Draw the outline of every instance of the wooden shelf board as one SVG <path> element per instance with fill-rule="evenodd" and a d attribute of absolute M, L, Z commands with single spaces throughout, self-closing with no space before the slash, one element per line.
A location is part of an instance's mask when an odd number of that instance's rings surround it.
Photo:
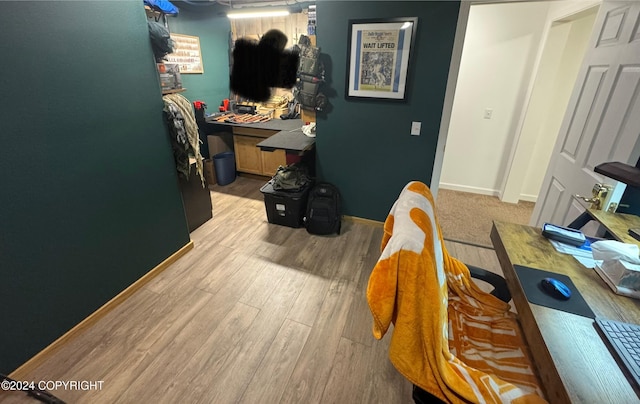
<path fill-rule="evenodd" d="M 169 94 L 180 93 L 186 91 L 185 87 L 180 89 L 174 89 L 166 90 L 162 90 L 162 94 L 164 95 Z"/>
<path fill-rule="evenodd" d="M 640 187 L 640 168 L 635 167 L 621 162 L 610 162 L 606 163 L 603 163 L 595 167 L 594 171 L 613 179 L 634 187 Z"/>

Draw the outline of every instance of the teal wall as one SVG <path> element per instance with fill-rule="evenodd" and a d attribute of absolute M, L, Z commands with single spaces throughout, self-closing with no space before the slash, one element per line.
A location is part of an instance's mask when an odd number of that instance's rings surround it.
<path fill-rule="evenodd" d="M 182 74 L 183 87 L 188 90 L 182 94 L 191 101 L 201 100 L 207 103 L 207 113 L 215 113 L 222 100 L 229 97 L 229 59 L 228 54 L 229 48 L 230 22 L 219 6 L 215 4 L 211 6 L 196 6 L 175 2 L 180 11 L 176 17 L 168 17 L 169 28 L 172 33 L 199 36 L 204 68 L 204 74 Z"/>
<path fill-rule="evenodd" d="M 318 1 L 317 6 L 318 23 L 317 40 L 325 60 L 328 81 L 325 92 L 329 96 L 332 107 L 330 112 L 318 116 L 316 172 L 319 178 L 336 184 L 343 194 L 344 214 L 383 221 L 402 187 L 410 180 L 420 180 L 430 185 L 459 8 L 458 1 Z M 348 19 L 407 17 L 419 18 L 408 80 L 408 101 L 402 103 L 378 100 L 345 100 L 345 84 L 348 25 Z M 171 31 L 200 37 L 205 67 L 205 75 L 183 75 L 183 84 L 189 90 L 184 94 L 191 100 L 201 99 L 208 103 L 208 113 L 215 112 L 220 101 L 228 95 L 228 35 L 230 27 L 222 8 L 193 6 L 180 2 L 180 15 L 169 19 Z M 409 134 L 412 121 L 422 121 L 422 135 L 416 137 Z"/>
<path fill-rule="evenodd" d="M 0 372 L 9 373 L 51 343 L 188 242 L 189 237 L 167 132 L 163 121 L 160 86 L 152 56 L 142 1 L 29 1 L 3 2 L 0 14 L 0 53 L 2 57 L 0 112 L 0 278 Z"/>
<path fill-rule="evenodd" d="M 27 1 L 3 2 L 0 17 L 0 52 L 3 56 L 0 147 L 0 304 L 4 314 L 0 336 L 0 372 L 10 372 L 55 340 L 189 241 L 170 145 L 162 117 L 161 95 L 141 3 L 137 0 L 123 0 L 112 2 L 78 1 Z M 317 138 L 317 170 L 320 178 L 337 184 L 343 193 L 345 214 L 383 221 L 401 188 L 412 179 L 430 182 L 459 4 L 455 2 L 354 2 L 318 1 L 318 44 L 326 56 L 332 111 L 319 119 Z M 365 100 L 347 101 L 344 97 L 348 19 L 411 16 L 420 17 L 409 78 L 409 100 L 405 103 Z M 172 32 L 200 36 L 205 66 L 204 75 L 184 75 L 188 98 L 207 101 L 210 113 L 228 93 L 227 19 L 215 11 L 201 11 L 182 7 L 179 17 L 169 20 Z M 411 121 L 422 121 L 422 136 L 408 135 Z"/>
<path fill-rule="evenodd" d="M 377 1 L 373 2 L 355 1 L 319 1 L 317 5 L 317 44 L 330 60 L 328 74 L 330 87 L 338 93 L 330 99 L 333 109 L 325 116 L 319 117 L 316 142 L 317 150 L 316 168 L 319 177 L 337 185 L 344 198 L 344 214 L 377 220 L 384 220 L 393 202 L 409 180 L 418 180 L 430 184 L 457 21 L 459 1 Z M 407 17 L 419 17 L 415 49 L 411 56 L 410 74 L 408 78 L 408 101 L 404 103 L 375 100 L 346 100 L 344 96 L 347 59 L 348 19 Z M 410 136 L 411 121 L 422 121 L 422 136 Z"/>

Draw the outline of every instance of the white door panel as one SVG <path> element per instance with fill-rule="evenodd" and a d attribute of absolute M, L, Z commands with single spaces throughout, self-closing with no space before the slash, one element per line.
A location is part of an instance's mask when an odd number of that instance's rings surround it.
<path fill-rule="evenodd" d="M 586 133 L 586 126 L 593 111 L 595 102 L 602 87 L 607 72 L 607 68 L 602 66 L 598 66 L 589 69 L 583 82 L 578 101 L 570 120 L 567 135 L 560 153 L 564 153 L 566 158 L 577 158 L 577 153 L 582 142 L 590 142 L 593 136 L 594 132 L 590 132 Z"/>
<path fill-rule="evenodd" d="M 579 101 L 572 116 L 565 142 L 562 146 L 562 153 L 565 153 L 567 158 L 571 157 L 575 159 L 580 147 L 580 143 L 584 141 L 590 141 L 590 138 L 585 139 L 585 128 L 589 116 L 593 109 L 595 99 L 597 98 L 607 72 L 607 67 L 597 66 L 589 70 L 582 86 Z"/>
<path fill-rule="evenodd" d="M 619 85 L 617 85 L 611 100 L 611 106 L 607 111 L 602 125 L 603 131 L 617 135 L 614 142 L 614 147 L 611 154 L 607 159 L 612 160 L 627 161 L 635 145 L 631 131 L 636 130 L 636 136 L 640 117 L 639 91 L 640 87 L 640 65 L 634 66 L 622 66 L 620 70 L 619 79 Z"/>
<path fill-rule="evenodd" d="M 615 7 L 607 11 L 597 44 L 597 47 L 600 47 L 610 45 L 615 45 L 621 42 L 623 27 L 624 29 L 624 22 L 631 10 L 631 3 Z"/>
<path fill-rule="evenodd" d="M 574 219 L 577 217 L 584 211 L 584 207 L 577 200 L 571 197 L 570 202 L 571 202 L 566 216 L 564 222 L 565 224 L 569 223 Z"/>
<path fill-rule="evenodd" d="M 562 123 L 552 158 L 546 174 L 530 223 L 539 227 L 544 221 L 567 225 L 583 212 L 587 204 L 573 197 L 576 193 L 590 198 L 594 183 L 603 182 L 616 185 L 615 181 L 594 172 L 594 167 L 604 162 L 619 161 L 634 165 L 640 155 L 640 41 L 639 27 L 640 2 L 632 1 L 604 1 L 598 13 L 590 42 Z"/>
<path fill-rule="evenodd" d="M 559 224 L 563 224 L 563 221 L 553 215 L 557 206 L 561 205 L 561 201 L 567 198 L 562 198 L 565 195 L 566 187 L 555 178 L 552 178 L 547 189 L 542 189 L 540 195 L 544 195 L 545 199 L 539 198 L 538 201 L 541 205 L 542 210 L 541 215 L 546 218 L 550 222 Z M 547 200 L 552 201 L 558 201 L 553 203 L 547 203 Z"/>

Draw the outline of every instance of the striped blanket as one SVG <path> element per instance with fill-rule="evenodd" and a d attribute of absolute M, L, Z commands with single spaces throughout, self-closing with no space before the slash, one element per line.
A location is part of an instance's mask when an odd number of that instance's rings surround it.
<path fill-rule="evenodd" d="M 518 323 L 508 304 L 481 290 L 471 279 L 467 266 L 447 254 L 435 215 L 434 200 L 426 184 L 414 181 L 407 184 L 392 208 L 385 223 L 380 257 L 370 276 L 366 297 L 374 320 L 373 332 L 375 339 L 381 339 L 393 322 L 394 326 L 389 349 L 389 357 L 396 369 L 414 384 L 446 402 L 457 403 L 545 403 Z"/>

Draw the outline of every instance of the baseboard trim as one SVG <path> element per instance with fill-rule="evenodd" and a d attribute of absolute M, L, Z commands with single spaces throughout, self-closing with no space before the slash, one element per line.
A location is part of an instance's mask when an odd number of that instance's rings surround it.
<path fill-rule="evenodd" d="M 16 380 L 27 380 L 28 375 L 44 362 L 49 356 L 55 352 L 67 342 L 95 323 L 137 291 L 188 252 L 194 247 L 193 241 L 189 241 L 188 243 L 144 275 L 71 329 L 26 362 L 10 374 L 10 377 Z"/>
<path fill-rule="evenodd" d="M 384 222 L 363 218 L 352 216 L 343 215 L 343 219 L 359 223 L 362 223 L 372 225 L 379 227 L 383 227 L 384 226 Z"/>
<path fill-rule="evenodd" d="M 535 195 L 521 194 L 520 197 L 520 201 L 523 201 L 536 203 L 537 201 L 537 196 Z"/>
<path fill-rule="evenodd" d="M 446 183 L 439 183 L 439 189 L 443 189 L 455 191 L 471 193 L 499 197 L 499 191 L 497 190 L 477 187 L 462 185 Z"/>
<path fill-rule="evenodd" d="M 441 189 L 455 191 L 484 195 L 498 197 L 500 200 L 502 197 L 500 190 L 495 190 L 477 187 L 462 185 L 446 183 L 439 183 L 439 190 Z M 519 196 L 519 201 L 533 202 L 536 203 L 537 201 L 537 195 L 521 194 Z"/>

